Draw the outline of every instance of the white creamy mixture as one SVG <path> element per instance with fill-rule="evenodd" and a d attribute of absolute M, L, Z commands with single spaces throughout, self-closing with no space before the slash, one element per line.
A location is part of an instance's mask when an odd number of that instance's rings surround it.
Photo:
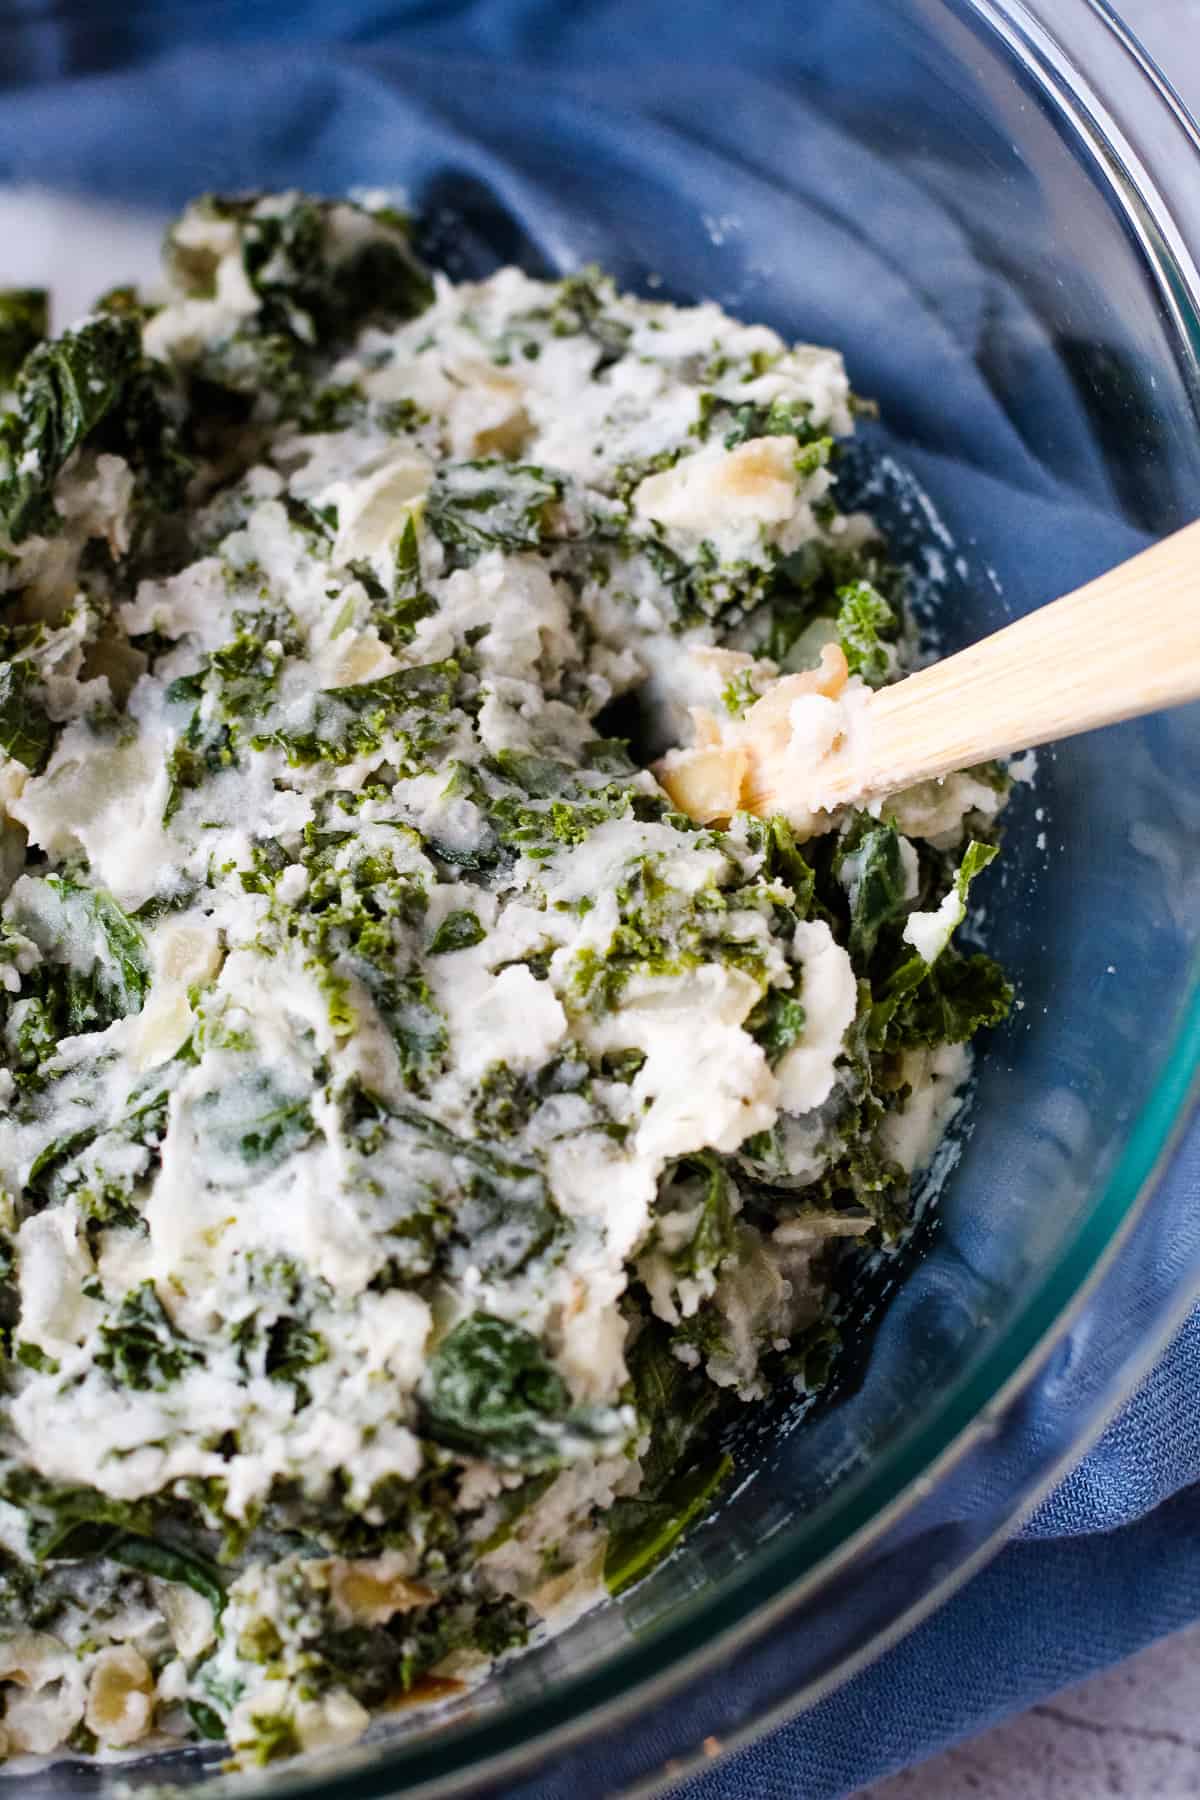
<path fill-rule="evenodd" d="M 427 283 L 393 214 L 288 195 L 194 206 L 170 236 L 165 305 L 122 293 L 24 362 L 0 434 L 0 1031 L 0 1242 L 7 1351 L 0 1459 L 0 1740 L 9 1754 L 224 1736 L 245 1763 L 352 1738 L 399 1697 L 441 1697 L 549 1621 L 652 1567 L 730 1472 L 718 1435 L 737 1408 L 779 1382 L 814 1391 L 836 1338 L 838 1268 L 904 1230 L 909 1173 L 927 1159 L 957 1101 L 972 1031 L 1003 1016 L 1009 993 L 995 965 L 952 944 L 1006 784 L 988 769 L 899 795 L 871 812 L 763 822 L 743 812 L 757 759 L 826 743 L 836 709 L 902 670 L 906 642 L 896 576 L 869 520 L 839 511 L 832 465 L 853 414 L 841 358 L 723 314 L 624 297 L 592 272 L 547 285 L 508 268 L 479 284 Z M 651 771 L 618 738 L 690 742 Z M 0 354 L 26 329 L 16 303 L 0 306 Z"/>

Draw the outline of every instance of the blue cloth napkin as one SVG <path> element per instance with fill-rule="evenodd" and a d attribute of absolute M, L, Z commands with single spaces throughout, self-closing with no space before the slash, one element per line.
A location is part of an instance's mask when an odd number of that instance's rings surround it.
<path fill-rule="evenodd" d="M 979 266 L 931 158 L 907 166 L 866 149 L 818 98 L 828 73 L 855 57 L 862 104 L 903 115 L 913 89 L 905 45 L 865 26 L 854 0 L 841 0 L 795 34 L 792 7 L 774 0 L 730 10 L 725 0 L 659 6 L 644 0 L 395 0 L 108 7 L 14 7 L 0 26 L 0 178 L 89 192 L 166 210 L 203 189 L 292 184 L 326 191 L 400 183 L 425 216 L 429 251 L 455 273 L 477 274 L 505 259 L 549 271 L 595 257 L 620 276 L 654 268 L 668 297 L 696 292 L 845 349 L 855 382 L 903 426 L 905 461 L 936 496 L 952 533 L 1001 569 L 1014 602 L 1064 590 L 1131 551 L 1147 518 L 1125 524 L 1076 392 L 1038 322 L 993 267 Z M 792 1723 L 681 1786 L 688 1800 L 744 1795 L 828 1800 L 975 1730 L 1200 1615 L 1200 1366 L 1199 1312 L 1096 1445 L 991 1567 L 882 1660 Z M 1181 1146 L 1112 1300 L 1114 1332 L 1157 1331 L 1200 1256 L 1200 1134 Z M 617 1791 L 630 1773 L 616 1744 L 607 1758 L 585 1757 L 510 1791 L 545 1800 Z M 754 1708 L 733 1669 L 685 1698 L 698 1727 Z M 1015 183 L 995 228 L 1018 245 L 1029 231 L 1033 198 Z M 997 367 L 986 354 L 998 320 L 1018 352 Z M 852 282 L 859 299 L 851 316 L 830 298 Z M 995 147 L 979 122 L 979 155 Z M 1053 240 L 1040 249 L 1053 278 Z"/>

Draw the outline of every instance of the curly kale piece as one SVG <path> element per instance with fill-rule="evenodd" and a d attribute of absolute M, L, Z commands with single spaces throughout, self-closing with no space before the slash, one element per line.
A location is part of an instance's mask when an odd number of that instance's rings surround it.
<path fill-rule="evenodd" d="M 211 386 L 273 402 L 279 412 L 306 415 L 312 408 L 315 376 L 330 350 L 349 343 L 368 322 L 398 322 L 421 312 L 433 299 L 430 278 L 410 248 L 406 220 L 392 208 L 370 209 L 345 200 L 329 201 L 307 196 L 208 196 L 192 212 L 234 224 L 243 269 L 260 307 L 227 339 L 208 348 L 196 371 Z M 216 280 L 216 256 L 192 243 L 168 237 L 168 262 L 175 279 L 189 297 L 211 297 Z"/>
<path fill-rule="evenodd" d="M 126 1147 L 136 1145 L 148 1150 L 151 1161 L 157 1157 L 166 1128 L 169 1093 L 151 1074 L 144 1086 L 127 1097 L 126 1110 L 108 1126 L 99 1118 L 51 1139 L 32 1161 L 25 1188 L 31 1203 L 59 1202 L 70 1195 L 88 1220 L 101 1224 L 135 1224 L 139 1216 L 133 1200 L 138 1177 L 127 1168 Z M 101 1151 L 110 1144 L 116 1148 L 121 1173 L 99 1176 L 94 1164 L 89 1168 L 87 1154 L 95 1144 Z"/>
<path fill-rule="evenodd" d="M 422 1397 L 423 1429 L 432 1440 L 466 1455 L 486 1457 L 507 1466 L 538 1471 L 570 1460 L 573 1439 L 594 1446 L 618 1435 L 622 1417 L 608 1408 L 573 1408 L 567 1386 L 546 1355 L 538 1339 L 518 1325 L 488 1314 L 475 1312 L 456 1326 L 434 1351 L 427 1370 Z"/>
<path fill-rule="evenodd" d="M 439 471 L 426 502 L 426 522 L 460 566 L 474 562 L 484 551 L 495 548 L 512 551 L 537 548 L 547 535 L 549 508 L 563 495 L 563 479 L 536 466 L 505 462 L 499 458 L 445 464 Z"/>
<path fill-rule="evenodd" d="M 390 597 L 382 590 L 371 612 L 380 637 L 392 648 L 411 643 L 418 624 L 437 610 L 437 602 L 423 587 L 418 535 L 414 516 L 410 514 L 397 542 L 393 562 L 393 585 Z"/>
<path fill-rule="evenodd" d="M 1001 1023 L 1010 1009 L 1014 991 L 993 959 L 980 953 L 965 958 L 949 941 L 966 915 L 968 893 L 973 880 L 996 857 L 997 847 L 972 840 L 966 848 L 958 871 L 935 916 L 938 930 L 927 946 L 928 954 L 918 947 L 896 964 L 876 992 L 869 1019 L 868 1040 L 873 1049 L 962 1042 L 983 1026 Z"/>
<path fill-rule="evenodd" d="M 838 592 L 839 606 L 835 629 L 851 674 L 857 674 L 871 686 L 878 686 L 887 679 L 893 665 L 887 643 L 899 630 L 899 619 L 887 600 L 865 579 L 843 586 Z"/>
<path fill-rule="evenodd" d="M 812 405 L 806 401 L 790 401 L 778 398 L 768 403 L 748 402 L 742 404 L 706 389 L 699 397 L 699 414 L 693 429 L 694 434 L 705 439 L 719 435 L 726 449 L 731 449 L 748 440 L 773 435 L 794 436 L 802 446 L 818 442 L 829 443 L 827 427 L 812 425 Z"/>
<path fill-rule="evenodd" d="M 668 1332 L 654 1320 L 645 1324 L 627 1358 L 639 1424 L 650 1433 L 649 1447 L 641 1459 L 643 1480 L 637 1496 L 617 1501 L 609 1511 L 604 1578 L 610 1593 L 617 1594 L 650 1571 L 667 1554 L 690 1524 L 706 1510 L 716 1492 L 733 1470 L 732 1458 L 713 1445 L 729 1403 L 728 1397 L 697 1370 L 689 1368 L 673 1354 Z"/>
<path fill-rule="evenodd" d="M 472 947 L 484 940 L 486 932 L 475 911 L 467 909 L 460 909 L 451 912 L 444 918 L 431 938 L 428 949 L 429 955 L 440 955 Z"/>
<path fill-rule="evenodd" d="M 32 1075 L 55 1050 L 61 1037 L 106 1029 L 113 1021 L 141 1011 L 149 987 L 150 973 L 144 939 L 136 924 L 107 892 L 55 874 L 22 883 L 19 904 L 9 901 L 10 924 L 30 939 L 41 951 L 41 958 L 21 982 L 22 1013 L 14 1043 L 10 1026 L 10 1049 L 17 1076 Z"/>
<path fill-rule="evenodd" d="M 49 320 L 48 293 L 41 289 L 10 289 L 0 291 L 0 391 L 11 385 L 26 357 L 47 335 Z"/>
<path fill-rule="evenodd" d="M 40 773 L 48 760 L 54 737 L 54 728 L 36 692 L 38 686 L 35 668 L 28 660 L 0 661 L 0 750 L 12 757 L 34 774 Z"/>
<path fill-rule="evenodd" d="M 70 456 L 120 402 L 141 361 L 141 339 L 139 325 L 131 319 L 100 313 L 55 339 L 38 345 L 25 360 L 15 383 L 15 408 L 0 420 L 0 526 L 15 543 L 34 533 L 52 534 L 60 523 L 52 498 L 53 484 Z"/>
<path fill-rule="evenodd" d="M 670 1255 L 671 1266 L 679 1277 L 695 1277 L 716 1270 L 734 1248 L 736 1240 L 737 1185 L 726 1163 L 712 1151 L 705 1151 L 682 1161 L 672 1172 L 669 1191 L 676 1190 L 671 1205 L 696 1195 L 691 1236 Z M 660 1208 L 665 1201 L 660 1193 Z"/>
<path fill-rule="evenodd" d="M 833 860 L 834 873 L 845 890 L 850 912 L 849 952 L 857 967 L 865 968 L 871 961 L 882 931 L 906 917 L 911 901 L 899 834 L 892 824 L 875 820 L 869 813 L 856 813 L 841 834 Z"/>
<path fill-rule="evenodd" d="M 283 748 L 292 767 L 323 761 L 341 765 L 379 750 L 387 738 L 393 740 L 396 765 L 405 774 L 417 774 L 427 767 L 453 727 L 451 710 L 459 688 L 460 667 L 452 660 L 401 669 L 376 681 L 321 691 L 316 695 L 308 728 L 278 727 L 251 738 L 253 748 L 261 750 L 273 745 Z"/>
<path fill-rule="evenodd" d="M 115 1320 L 99 1327 L 103 1347 L 96 1353 L 96 1364 L 107 1371 L 116 1384 L 139 1390 L 163 1391 L 180 1378 L 188 1368 L 202 1361 L 202 1352 L 175 1329 L 150 1280 L 132 1289 L 125 1297 Z"/>

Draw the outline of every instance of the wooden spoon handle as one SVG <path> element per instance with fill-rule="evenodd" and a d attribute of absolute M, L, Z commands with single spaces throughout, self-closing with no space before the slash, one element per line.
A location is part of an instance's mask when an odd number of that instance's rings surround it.
<path fill-rule="evenodd" d="M 875 693 L 865 709 L 870 722 L 863 760 L 831 784 L 835 797 L 885 792 L 1121 720 L 1200 698 L 1200 524 L 1199 520 L 1067 596 L 1034 611 L 977 644 Z"/>

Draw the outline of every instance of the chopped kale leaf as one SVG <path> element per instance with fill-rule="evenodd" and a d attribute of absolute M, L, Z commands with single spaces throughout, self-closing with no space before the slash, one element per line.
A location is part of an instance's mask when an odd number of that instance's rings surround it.
<path fill-rule="evenodd" d="M 460 681 L 460 666 L 453 660 L 401 669 L 376 681 L 320 691 L 315 698 L 310 726 L 302 730 L 283 725 L 251 738 L 252 747 L 261 750 L 273 745 L 282 748 L 293 767 L 324 761 L 341 765 L 377 751 L 387 742 L 394 746 L 392 754 L 403 773 L 412 775 L 428 768 L 454 726 L 450 714 Z"/>
<path fill-rule="evenodd" d="M 49 321 L 48 293 L 41 289 L 0 289 L 0 392 L 11 386 L 27 355 L 47 336 Z"/>
<path fill-rule="evenodd" d="M 471 947 L 484 940 L 486 933 L 476 913 L 466 908 L 450 912 L 440 924 L 430 940 L 429 951 L 430 955 L 440 955 Z"/>
<path fill-rule="evenodd" d="M 840 588 L 836 631 L 851 674 L 857 674 L 871 686 L 878 686 L 887 679 L 893 664 L 887 641 L 895 636 L 899 623 L 896 613 L 883 596 L 865 580 Z"/>
<path fill-rule="evenodd" d="M 488 549 L 520 550 L 538 548 L 547 534 L 549 508 L 563 495 L 562 479 L 534 466 L 506 462 L 496 458 L 442 465 L 426 502 L 426 523 L 460 564 L 470 564 Z"/>
<path fill-rule="evenodd" d="M 487 1457 L 504 1465 L 536 1470 L 553 1467 L 570 1458 L 573 1439 L 590 1445 L 612 1438 L 619 1418 L 605 1409 L 572 1408 L 569 1391 L 536 1337 L 519 1326 L 488 1314 L 476 1312 L 457 1325 L 432 1353 L 423 1387 L 423 1430 L 437 1442 L 468 1455 Z"/>
<path fill-rule="evenodd" d="M 628 1357 L 638 1421 L 650 1435 L 649 1448 L 642 1457 L 642 1482 L 636 1497 L 618 1500 L 609 1511 L 604 1576 L 609 1592 L 617 1594 L 647 1573 L 666 1555 L 687 1528 L 702 1513 L 733 1470 L 732 1460 L 712 1445 L 727 1403 L 719 1389 L 673 1355 L 667 1331 L 655 1321 L 645 1324 Z"/>
<path fill-rule="evenodd" d="M 49 535 L 59 524 L 52 497 L 54 482 L 68 459 L 120 401 L 140 362 L 140 332 L 135 322 L 110 315 L 97 315 L 56 339 L 38 345 L 25 359 L 16 381 L 14 410 L 0 418 L 0 526 L 15 543 L 34 533 Z"/>
<path fill-rule="evenodd" d="M 849 951 L 857 966 L 869 965 L 882 930 L 905 917 L 911 901 L 899 834 L 891 824 L 878 822 L 868 813 L 856 813 L 841 834 L 834 859 L 835 873 L 846 891 L 850 914 Z"/>
<path fill-rule="evenodd" d="M 0 662 L 0 751 L 21 763 L 33 774 L 40 773 L 48 760 L 54 737 L 54 728 L 36 692 L 37 684 L 34 668 L 28 660 Z"/>
<path fill-rule="evenodd" d="M 95 1359 L 98 1366 L 105 1369 L 116 1384 L 139 1390 L 164 1391 L 182 1376 L 187 1368 L 202 1361 L 201 1352 L 174 1328 L 151 1281 L 145 1281 L 128 1292 L 114 1320 L 100 1327 L 102 1346 Z"/>

